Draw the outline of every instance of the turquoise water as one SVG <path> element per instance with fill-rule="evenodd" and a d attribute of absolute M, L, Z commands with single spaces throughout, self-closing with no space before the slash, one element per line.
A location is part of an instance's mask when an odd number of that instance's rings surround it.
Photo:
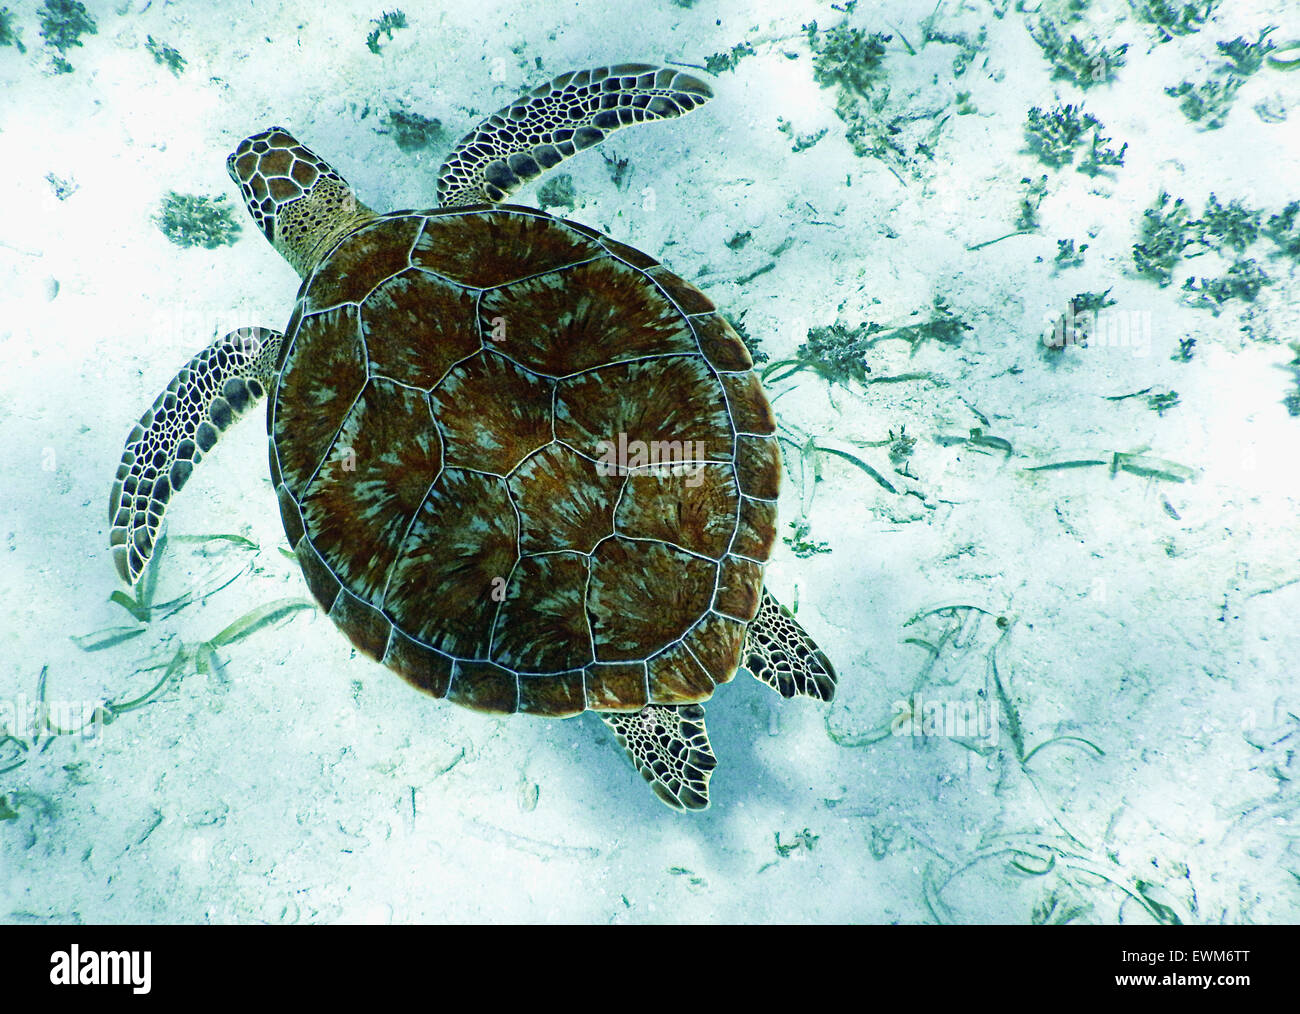
<path fill-rule="evenodd" d="M 402 25 L 371 6 L 282 4 L 175 7 L 139 2 L 75 7 L 10 4 L 0 42 L 0 133 L 6 201 L 0 225 L 1 446 L 7 449 L 0 677 L 0 919 L 12 922 L 792 921 L 797 922 L 1283 922 L 1297 919 L 1295 613 L 1297 607 L 1295 435 L 1300 422 L 1296 297 L 1296 26 L 1283 2 L 1226 2 L 1162 28 L 1142 3 L 944 4 L 644 3 L 633 20 L 620 3 L 409 5 Z M 765 580 L 836 664 L 836 701 L 784 700 L 742 672 L 707 704 L 717 760 L 707 812 L 676 814 L 655 800 L 598 720 L 486 716 L 418 695 L 354 649 L 314 605 L 283 537 L 259 411 L 230 430 L 174 501 L 149 600 L 127 598 L 111 563 L 104 507 L 126 434 L 178 368 L 213 339 L 241 326 L 284 328 L 299 279 L 248 219 L 224 163 L 242 137 L 280 123 L 331 162 L 374 210 L 433 207 L 442 159 L 482 117 L 561 72 L 623 61 L 674 65 L 709 80 L 716 97 L 683 119 L 624 130 L 512 196 L 630 243 L 701 287 L 750 340 L 780 424 L 785 465 L 776 547 Z"/>

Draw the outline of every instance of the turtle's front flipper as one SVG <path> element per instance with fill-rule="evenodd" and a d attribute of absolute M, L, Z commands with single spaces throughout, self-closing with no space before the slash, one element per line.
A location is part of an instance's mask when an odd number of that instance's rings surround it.
<path fill-rule="evenodd" d="M 119 574 L 130 586 L 136 583 L 152 555 L 166 507 L 173 493 L 183 487 L 196 463 L 214 446 L 221 433 L 259 401 L 270 388 L 283 335 L 266 329 L 244 328 L 226 335 L 199 353 L 176 375 L 128 436 L 109 501 L 110 544 Z"/>
<path fill-rule="evenodd" d="M 461 140 L 438 173 L 439 206 L 450 207 L 500 202 L 515 190 L 567 158 L 602 141 L 610 132 L 628 125 L 676 117 L 696 108 L 713 96 L 708 84 L 680 71 L 643 64 L 624 64 L 562 74 L 488 117 Z"/>
<path fill-rule="evenodd" d="M 675 809 L 699 810 L 708 807 L 708 781 L 717 762 L 710 745 L 704 723 L 705 709 L 700 705 L 649 705 L 638 712 L 626 713 L 598 712 L 636 767 L 660 799 Z"/>
<path fill-rule="evenodd" d="M 764 588 L 758 613 L 748 628 L 743 654 L 745 666 L 760 680 L 788 698 L 797 694 L 829 701 L 833 699 L 837 680 L 836 673 L 829 660 L 788 610 L 783 606 Z"/>

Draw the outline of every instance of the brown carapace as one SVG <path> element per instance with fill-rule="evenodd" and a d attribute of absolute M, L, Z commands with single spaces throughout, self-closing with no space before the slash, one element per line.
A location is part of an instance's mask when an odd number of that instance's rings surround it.
<path fill-rule="evenodd" d="M 591 230 L 524 207 L 386 216 L 348 237 L 317 270 L 285 337 L 287 350 L 271 411 L 271 467 L 287 532 L 317 599 L 358 647 L 425 691 L 477 709 L 564 717 L 592 708 L 624 710 L 705 701 L 739 666 L 746 625 L 758 613 L 764 563 L 771 552 L 780 464 L 773 417 L 742 341 L 703 294 L 650 259 Z"/>
<path fill-rule="evenodd" d="M 580 224 L 496 201 L 620 126 L 681 115 L 709 99 L 708 86 L 681 72 L 639 64 L 564 74 L 483 121 L 449 156 L 438 177 L 444 208 L 378 215 L 356 200 L 343 177 L 279 126 L 242 141 L 227 163 L 259 228 L 305 279 L 285 332 L 244 328 L 213 343 L 182 369 L 129 436 L 110 501 L 110 542 L 120 574 L 134 584 L 154 552 L 167 503 L 228 426 L 267 393 L 270 469 L 286 533 L 314 597 L 358 648 L 427 693 L 479 711 L 562 717 L 598 712 L 660 798 L 677 808 L 702 809 L 714 765 L 701 705 L 743 665 L 784 696 L 833 697 L 835 670 L 798 623 L 764 588 L 763 571 L 774 541 L 781 464 L 775 422 L 745 344 L 704 294 L 644 254 Z"/>

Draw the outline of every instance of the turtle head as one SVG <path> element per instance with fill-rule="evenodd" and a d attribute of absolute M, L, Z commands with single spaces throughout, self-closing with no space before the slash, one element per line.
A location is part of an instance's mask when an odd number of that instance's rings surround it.
<path fill-rule="evenodd" d="M 373 212 L 358 201 L 344 178 L 327 163 L 283 129 L 276 126 L 244 139 L 227 159 L 227 171 L 239 187 L 250 215 L 268 240 L 304 278 L 343 235 L 374 217 Z"/>

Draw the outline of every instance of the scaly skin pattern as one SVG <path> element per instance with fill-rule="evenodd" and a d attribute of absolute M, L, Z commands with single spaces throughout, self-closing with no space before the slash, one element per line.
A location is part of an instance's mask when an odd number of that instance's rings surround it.
<path fill-rule="evenodd" d="M 111 493 L 109 504 L 110 544 L 118 573 L 129 586 L 137 583 L 153 553 L 170 498 L 186 484 L 196 464 L 212 449 L 223 432 L 252 409 L 271 387 L 282 334 L 264 329 L 246 328 L 229 333 L 199 353 L 175 376 L 129 434 Z"/>
<path fill-rule="evenodd" d="M 677 117 L 699 107 L 713 95 L 707 84 L 683 72 L 642 64 L 626 64 L 562 74 L 493 114 L 462 139 L 439 173 L 438 194 L 442 208 L 500 202 L 523 185 L 575 154 L 604 140 L 611 132 L 625 126 Z"/>

